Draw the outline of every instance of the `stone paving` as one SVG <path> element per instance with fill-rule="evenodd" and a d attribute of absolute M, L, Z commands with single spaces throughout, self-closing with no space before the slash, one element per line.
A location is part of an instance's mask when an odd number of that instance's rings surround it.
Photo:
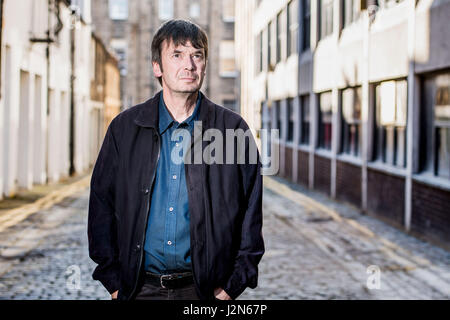
<path fill-rule="evenodd" d="M 415 238 L 372 217 L 363 215 L 354 207 L 334 201 L 325 196 L 277 178 L 265 178 L 264 201 L 264 224 L 263 231 L 266 247 L 266 252 L 260 264 L 259 286 L 254 290 L 248 289 L 238 299 L 450 299 L 450 252 Z M 88 195 L 88 190 L 77 194 L 50 208 L 36 213 L 0 233 L 0 299 L 109 299 L 109 295 L 99 282 L 92 280 L 91 275 L 95 265 L 88 257 L 86 228 Z M 375 276 L 367 273 L 368 266 L 376 266 L 380 269 L 379 289 L 368 289 L 368 277 L 376 280 Z"/>
<path fill-rule="evenodd" d="M 93 281 L 91 276 L 96 264 L 88 257 L 87 246 L 87 231 L 86 227 L 87 215 L 88 192 L 86 191 L 66 199 L 62 202 L 45 211 L 36 213 L 31 216 L 25 221 L 11 228 L 0 234 L 0 253 L 11 252 L 11 250 L 6 251 L 5 242 L 9 249 L 15 248 L 14 254 L 5 259 L 3 253 L 0 259 L 0 299 L 40 299 L 48 300 L 109 299 L 109 294 L 98 281 Z M 34 245 L 25 246 L 22 241 L 21 245 L 17 245 L 17 237 L 21 237 L 28 233 L 33 234 Z M 53 224 L 49 227 L 45 225 L 50 215 Z"/>

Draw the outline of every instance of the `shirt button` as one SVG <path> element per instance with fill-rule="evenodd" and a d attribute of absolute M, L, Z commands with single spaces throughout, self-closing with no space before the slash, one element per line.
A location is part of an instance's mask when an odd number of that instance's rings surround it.
<path fill-rule="evenodd" d="M 179 145 L 179 143 L 176 143 L 176 147 L 180 146 Z"/>
<path fill-rule="evenodd" d="M 175 176 L 174 174 L 172 178 L 175 180 L 177 178 L 176 174 Z"/>
<path fill-rule="evenodd" d="M 172 242 L 170 240 L 166 243 L 169 245 L 172 245 Z"/>
<path fill-rule="evenodd" d="M 171 212 L 174 210 L 173 207 L 170 207 L 169 210 Z"/>

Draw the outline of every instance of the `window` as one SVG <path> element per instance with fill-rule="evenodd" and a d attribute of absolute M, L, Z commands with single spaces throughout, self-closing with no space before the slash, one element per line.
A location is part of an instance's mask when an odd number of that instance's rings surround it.
<path fill-rule="evenodd" d="M 319 16 L 320 22 L 319 31 L 320 29 L 319 35 L 319 39 L 322 39 L 331 34 L 332 34 L 333 30 L 333 0 L 320 0 L 319 3 Z"/>
<path fill-rule="evenodd" d="M 341 119 L 342 123 L 341 140 L 341 152 L 347 154 L 357 157 L 359 157 L 361 153 L 361 140 L 362 136 L 361 127 L 361 103 L 362 97 L 361 86 L 356 88 L 349 88 L 342 91 L 342 106 Z"/>
<path fill-rule="evenodd" d="M 280 101 L 274 101 L 273 105 L 274 111 L 275 123 L 272 125 L 273 129 L 277 129 L 280 130 L 280 137 L 282 136 L 281 119 L 281 105 Z"/>
<path fill-rule="evenodd" d="M 270 137 L 271 125 L 271 119 L 270 110 L 267 103 L 261 103 L 262 116 L 261 119 L 261 128 L 265 130 L 266 130 L 267 135 L 265 136 L 267 140 L 266 141 L 262 141 L 261 147 L 263 151 L 265 147 L 266 149 L 267 147 L 267 153 L 265 154 L 270 155 L 271 153 L 271 141 Z"/>
<path fill-rule="evenodd" d="M 332 140 L 332 95 L 331 90 L 330 92 L 326 92 L 319 95 L 319 147 L 327 150 L 331 150 Z"/>
<path fill-rule="evenodd" d="M 222 18 L 224 22 L 234 22 L 235 20 L 235 13 L 234 0 L 222 0 Z"/>
<path fill-rule="evenodd" d="M 271 32 L 272 34 L 272 27 L 273 23 L 271 22 L 270 21 L 267 32 L 268 42 L 267 60 L 268 71 L 272 70 L 271 69 L 272 60 L 272 56 L 271 52 L 272 50 L 272 37 Z"/>
<path fill-rule="evenodd" d="M 122 76 L 126 76 L 127 74 L 127 50 L 128 46 L 125 40 L 121 39 L 113 39 L 110 44 L 114 51 L 117 55 L 119 59 L 118 64 L 119 69 L 121 77 Z"/>
<path fill-rule="evenodd" d="M 287 101 L 287 120 L 288 118 L 287 142 L 293 142 L 294 136 L 294 132 L 295 116 L 293 100 L 292 98 L 288 98 Z"/>
<path fill-rule="evenodd" d="M 162 20 L 168 20 L 173 18 L 174 12 L 174 5 L 173 0 L 159 0 L 159 19 Z"/>
<path fill-rule="evenodd" d="M 406 123 L 407 101 L 407 84 L 406 80 L 401 80 L 397 81 L 387 81 L 376 85 L 375 90 L 376 119 L 375 150 L 375 159 L 393 166 L 402 167 L 406 167 Z"/>
<path fill-rule="evenodd" d="M 281 12 L 277 15 L 276 20 L 276 63 L 277 63 L 281 61 L 281 50 L 283 41 L 282 40 L 283 35 L 282 24 L 282 19 Z"/>
<path fill-rule="evenodd" d="M 256 64 L 257 62 L 256 68 L 257 74 L 263 71 L 263 32 L 260 32 L 257 37 L 256 42 Z"/>
<path fill-rule="evenodd" d="M 189 9 L 189 15 L 190 17 L 195 19 L 200 17 L 200 5 L 198 0 L 191 0 L 190 6 Z"/>
<path fill-rule="evenodd" d="M 342 15 L 343 25 L 344 27 L 350 24 L 355 21 L 359 18 L 360 10 L 360 1 L 352 0 L 344 0 L 343 2 L 342 11 Z"/>
<path fill-rule="evenodd" d="M 270 22 L 269 25 L 269 47 L 268 45 L 269 55 L 268 57 L 269 61 L 269 71 L 273 71 L 276 63 L 277 53 L 277 29 L 276 22 Z"/>
<path fill-rule="evenodd" d="M 421 140 L 421 147 L 423 156 L 422 163 L 425 162 L 422 168 L 433 173 L 435 175 L 443 178 L 450 179 L 450 72 L 429 76 L 424 79 L 423 91 L 423 106 L 422 115 L 423 127 L 426 131 Z"/>
<path fill-rule="evenodd" d="M 300 97 L 300 121 L 301 125 L 300 134 L 300 143 L 306 145 L 310 144 L 309 143 L 310 135 L 310 102 L 309 95 L 304 95 Z"/>
<path fill-rule="evenodd" d="M 223 77 L 235 77 L 236 75 L 235 60 L 234 45 L 234 41 L 230 40 L 222 40 L 220 43 L 220 76 Z"/>
<path fill-rule="evenodd" d="M 311 21 L 310 0 L 303 0 L 302 3 L 302 31 L 303 35 L 302 44 L 302 51 L 305 51 L 310 48 L 310 27 Z"/>
<path fill-rule="evenodd" d="M 109 15 L 110 19 L 115 20 L 127 20 L 128 18 L 128 0 L 109 0 Z"/>
<path fill-rule="evenodd" d="M 296 53 L 297 51 L 298 28 L 298 0 L 293 0 L 288 4 L 287 11 L 287 56 L 289 57 L 292 53 Z"/>
<path fill-rule="evenodd" d="M 223 99 L 223 105 L 224 107 L 229 109 L 233 111 L 237 111 L 236 108 L 236 100 L 225 99 L 224 101 Z"/>

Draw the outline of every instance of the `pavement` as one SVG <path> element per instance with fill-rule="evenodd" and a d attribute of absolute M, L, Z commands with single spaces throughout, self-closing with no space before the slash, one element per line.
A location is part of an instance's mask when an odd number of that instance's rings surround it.
<path fill-rule="evenodd" d="M 324 195 L 276 177 L 264 177 L 263 211 L 264 215 L 263 235 L 265 240 L 266 251 L 259 266 L 259 280 L 257 289 L 247 289 L 238 299 L 320 299 L 450 299 L 450 252 L 416 238 L 373 217 L 362 214 L 357 208 L 345 203 L 335 201 Z M 111 297 L 98 281 L 91 280 L 95 265 L 88 256 L 87 245 L 87 211 L 89 192 L 89 174 L 54 185 L 40 188 L 19 196 L 14 200 L 0 201 L 0 299 L 89 300 L 107 300 Z"/>

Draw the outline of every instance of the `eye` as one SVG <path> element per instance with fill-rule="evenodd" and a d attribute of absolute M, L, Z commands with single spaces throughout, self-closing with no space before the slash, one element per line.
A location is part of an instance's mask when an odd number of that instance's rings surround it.
<path fill-rule="evenodd" d="M 178 53 L 174 53 L 173 56 L 175 58 L 179 58 L 181 55 Z"/>

